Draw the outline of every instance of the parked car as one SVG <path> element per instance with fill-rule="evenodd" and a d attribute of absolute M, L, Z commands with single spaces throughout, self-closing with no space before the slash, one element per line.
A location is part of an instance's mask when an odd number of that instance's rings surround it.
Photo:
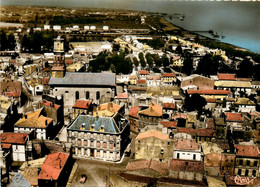
<path fill-rule="evenodd" d="M 80 179 L 80 183 L 85 183 L 87 179 L 87 178 L 86 174 L 82 174 Z"/>

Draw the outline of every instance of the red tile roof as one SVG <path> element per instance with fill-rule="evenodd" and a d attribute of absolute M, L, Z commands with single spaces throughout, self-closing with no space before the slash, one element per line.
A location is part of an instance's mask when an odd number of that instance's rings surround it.
<path fill-rule="evenodd" d="M 140 70 L 139 73 L 141 75 L 148 75 L 148 71 L 142 70 Z"/>
<path fill-rule="evenodd" d="M 172 159 L 171 158 L 170 163 L 169 169 L 174 171 L 178 171 L 193 172 L 203 173 L 204 171 L 204 163 L 201 161 L 194 161 L 186 160 L 176 159 Z"/>
<path fill-rule="evenodd" d="M 173 103 L 163 103 L 163 108 L 166 109 L 175 109 L 175 104 Z"/>
<path fill-rule="evenodd" d="M 137 80 L 137 84 L 146 84 L 146 80 L 140 79 L 141 80 Z"/>
<path fill-rule="evenodd" d="M 60 105 L 55 104 L 52 102 L 46 100 L 42 100 L 41 103 L 43 105 L 47 106 L 52 107 L 56 110 L 59 109 Z"/>
<path fill-rule="evenodd" d="M 231 74 L 219 73 L 218 75 L 218 79 L 221 80 L 236 80 L 236 75 L 235 74 Z"/>
<path fill-rule="evenodd" d="M 128 171 L 132 171 L 144 169 L 150 169 L 158 172 L 164 175 L 166 175 L 168 170 L 168 165 L 169 164 L 154 160 L 134 160 L 136 161 L 132 161 L 127 164 L 126 169 Z"/>
<path fill-rule="evenodd" d="M 215 130 L 213 129 L 192 129 L 182 128 L 178 128 L 178 132 L 191 133 L 195 133 L 199 136 L 206 137 L 211 137 L 215 136 Z"/>
<path fill-rule="evenodd" d="M 56 153 L 53 153 L 48 155 L 46 159 L 41 168 L 41 170 L 39 174 L 38 179 L 43 180 L 57 180 L 59 177 L 65 165 L 68 160 L 69 156 L 69 154 L 60 152 Z"/>
<path fill-rule="evenodd" d="M 51 68 L 47 67 L 49 68 L 45 68 L 41 71 L 47 72 L 50 72 L 51 70 Z"/>
<path fill-rule="evenodd" d="M 28 139 L 29 135 L 25 133 L 15 133 L 9 132 L 11 133 L 4 133 L 0 134 L 0 139 L 1 143 L 16 144 L 25 144 Z"/>
<path fill-rule="evenodd" d="M 50 78 L 43 78 L 42 81 L 43 85 L 48 85 Z"/>
<path fill-rule="evenodd" d="M 206 102 L 209 103 L 216 103 L 217 101 L 217 99 L 215 98 L 206 98 Z"/>
<path fill-rule="evenodd" d="M 135 106 L 137 107 L 132 107 L 129 112 L 129 116 L 133 117 L 138 118 L 139 108 L 139 106 Z"/>
<path fill-rule="evenodd" d="M 91 101 L 85 100 L 77 100 L 74 105 L 73 108 L 88 109 L 89 107 L 92 103 Z"/>
<path fill-rule="evenodd" d="M 162 73 L 163 77 L 174 77 L 176 75 L 173 73 L 163 73 L 163 75 Z"/>
<path fill-rule="evenodd" d="M 62 66 L 56 66 L 52 67 L 52 70 L 57 71 L 63 71 L 64 69 L 64 67 Z"/>
<path fill-rule="evenodd" d="M 152 137 L 154 137 L 158 139 L 164 140 L 168 140 L 169 139 L 169 135 L 167 134 L 165 134 L 159 131 L 153 130 L 149 130 L 151 131 L 148 131 L 140 133 L 139 134 L 136 138 L 136 140 L 144 139 Z"/>
<path fill-rule="evenodd" d="M 162 78 L 159 76 L 150 76 L 146 78 L 149 80 L 160 80 Z"/>
<path fill-rule="evenodd" d="M 187 115 L 180 113 L 175 114 L 173 117 L 172 115 L 172 119 L 177 120 L 175 119 L 180 118 L 187 119 Z"/>
<path fill-rule="evenodd" d="M 157 117 L 163 116 L 162 115 L 162 107 L 155 103 L 151 103 L 149 106 L 149 108 L 141 111 L 138 113 L 144 115 L 148 116 Z"/>
<path fill-rule="evenodd" d="M 213 95 L 226 95 L 231 94 L 231 91 L 227 90 L 188 90 L 188 92 L 187 90 L 188 94 L 198 94 Z"/>
<path fill-rule="evenodd" d="M 235 145 L 236 152 L 237 156 L 252 157 L 259 157 L 259 152 L 257 146 L 253 145 Z"/>
<path fill-rule="evenodd" d="M 10 149 L 12 144 L 5 143 L 1 143 L 1 148 L 4 149 Z"/>
<path fill-rule="evenodd" d="M 199 143 L 198 143 L 194 140 L 182 139 L 178 139 L 177 143 L 175 147 L 175 149 L 184 150 L 199 150 Z"/>
<path fill-rule="evenodd" d="M 124 92 L 126 93 L 118 93 L 116 97 L 114 98 L 119 99 L 127 99 L 128 97 L 128 93 Z"/>
<path fill-rule="evenodd" d="M 65 64 L 73 64 L 74 60 L 65 60 Z"/>
<path fill-rule="evenodd" d="M 251 78 L 238 78 L 235 80 L 240 81 L 251 81 Z"/>
<path fill-rule="evenodd" d="M 172 128 L 176 128 L 177 126 L 177 121 L 162 121 L 160 122 L 164 127 L 169 128 L 169 127 Z"/>
<path fill-rule="evenodd" d="M 136 76 L 129 76 L 129 79 L 136 79 Z"/>
<path fill-rule="evenodd" d="M 227 113 L 226 111 L 225 115 L 226 117 L 226 121 L 238 121 L 242 122 L 243 121 L 241 113 Z"/>
<path fill-rule="evenodd" d="M 10 60 L 10 63 L 16 63 L 16 60 Z"/>
<path fill-rule="evenodd" d="M 5 96 L 8 97 L 20 97 L 21 96 L 21 92 L 5 92 Z"/>

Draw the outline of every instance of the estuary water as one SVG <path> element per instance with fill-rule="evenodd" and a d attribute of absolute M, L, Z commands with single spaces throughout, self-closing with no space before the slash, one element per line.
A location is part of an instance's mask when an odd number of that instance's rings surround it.
<path fill-rule="evenodd" d="M 220 40 L 229 43 L 248 49 L 253 52 L 260 53 L 260 2 L 250 2 L 206 1 L 182 1 L 160 0 L 1 0 L 1 5 L 29 5 L 50 6 L 75 7 L 122 9 L 155 12 L 171 14 L 175 14 L 177 13 L 185 15 L 185 19 L 182 21 L 173 16 L 171 22 L 188 30 L 195 31 L 205 31 L 212 30 L 226 37 Z"/>

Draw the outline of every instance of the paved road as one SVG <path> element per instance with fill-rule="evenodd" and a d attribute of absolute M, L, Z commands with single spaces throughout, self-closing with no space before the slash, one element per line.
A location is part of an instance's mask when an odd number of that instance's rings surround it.
<path fill-rule="evenodd" d="M 103 187 L 108 186 L 109 182 L 109 177 L 112 173 L 117 172 L 124 171 L 125 168 L 127 164 L 127 160 L 130 158 L 126 158 L 123 162 L 119 164 L 113 163 L 109 163 L 101 161 L 92 160 L 84 159 L 79 159 L 75 162 L 78 164 L 78 168 L 72 183 L 72 186 L 84 186 L 99 187 Z M 79 181 L 82 174 L 86 174 L 87 176 L 87 180 L 84 185 L 79 182 Z"/>

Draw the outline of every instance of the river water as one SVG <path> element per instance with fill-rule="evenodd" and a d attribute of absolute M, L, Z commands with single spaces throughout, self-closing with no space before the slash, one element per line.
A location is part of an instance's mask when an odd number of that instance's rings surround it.
<path fill-rule="evenodd" d="M 226 36 L 221 41 L 233 44 L 250 50 L 260 54 L 260 2 L 229 2 L 195 1 L 181 1 L 159 0 L 21 0 L 1 0 L 1 5 L 29 5 L 52 6 L 77 7 L 102 8 L 123 9 L 145 11 L 158 12 L 172 14 L 176 13 L 185 14 L 185 19 L 182 21 L 174 17 L 171 21 L 175 24 L 191 31 L 205 31 L 212 30 Z"/>

